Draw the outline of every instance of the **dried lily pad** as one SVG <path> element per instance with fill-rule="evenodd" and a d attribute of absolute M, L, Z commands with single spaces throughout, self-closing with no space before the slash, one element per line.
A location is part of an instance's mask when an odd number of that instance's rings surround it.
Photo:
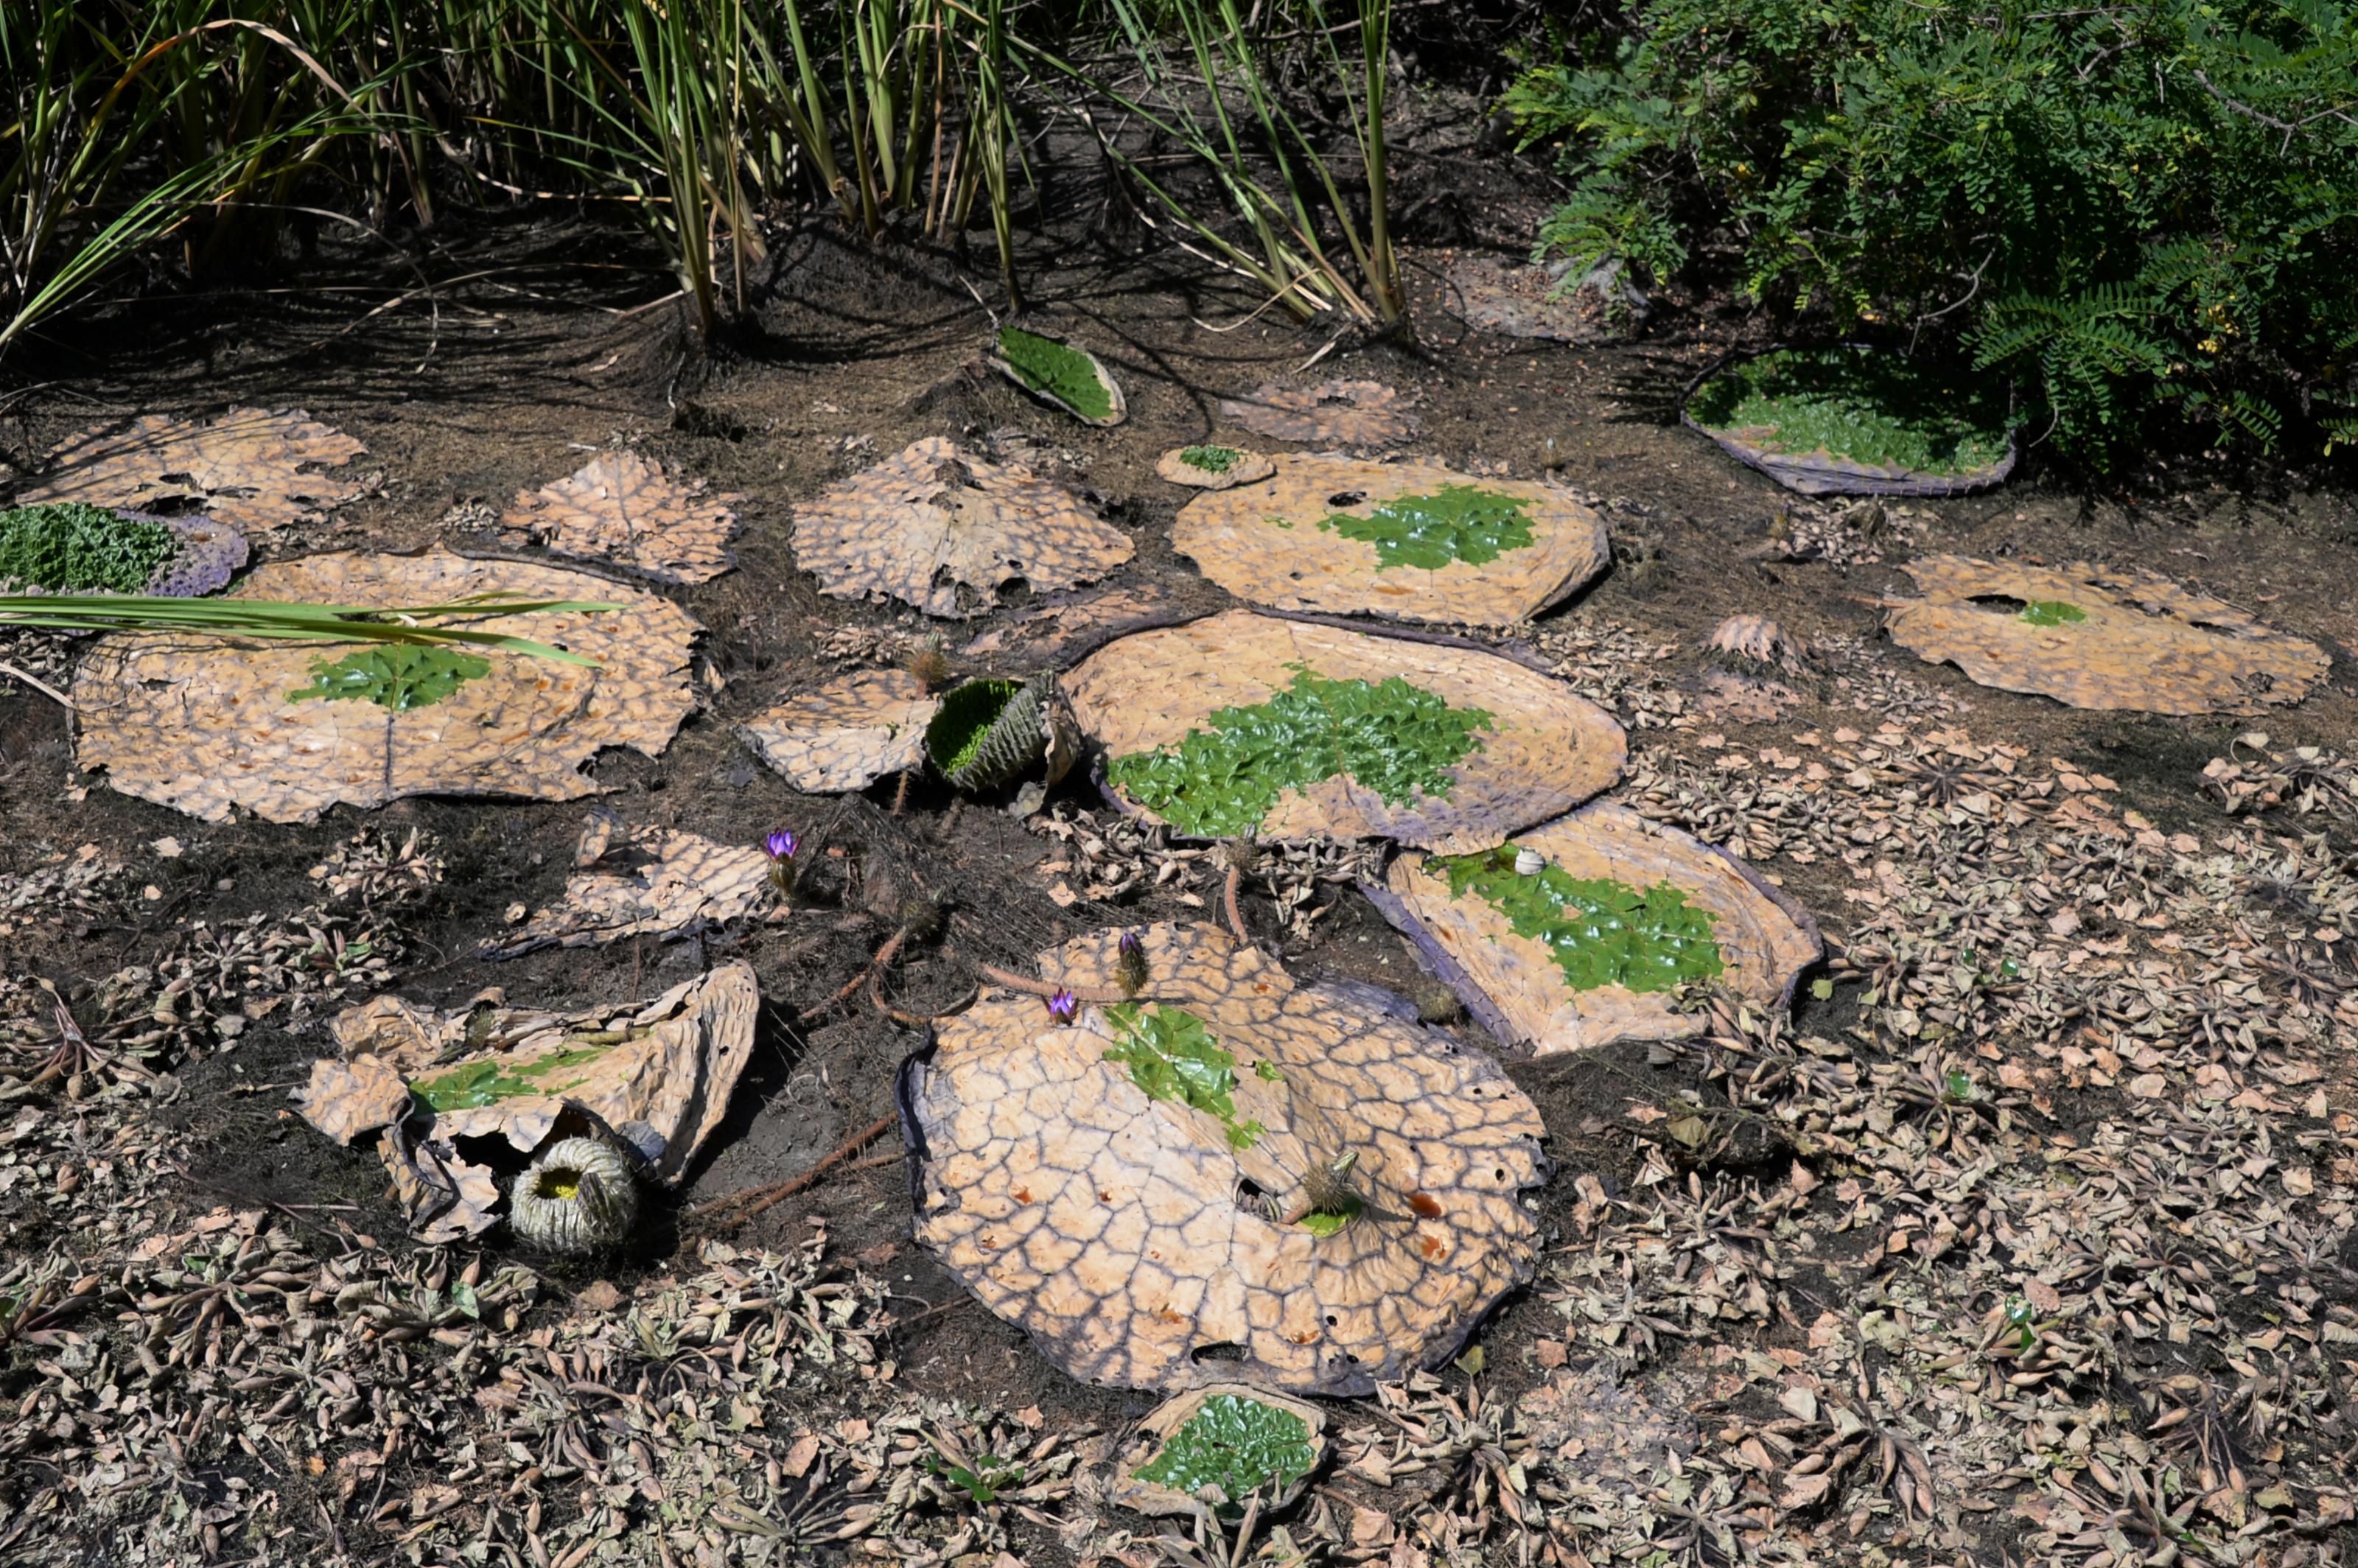
<path fill-rule="evenodd" d="M 1368 890 L 1379 907 L 1411 936 L 1478 1020 L 1501 1039 L 1529 1044 L 1537 1055 L 1582 1050 L 1628 1039 L 1672 1039 L 1701 1033 L 1704 1016 L 1675 1005 L 1681 986 L 1725 989 L 1747 1000 L 1779 1007 L 1789 1003 L 1797 978 L 1823 950 L 1813 921 L 1740 860 L 1689 835 L 1660 826 L 1617 804 L 1598 803 L 1492 849 L 1464 857 L 1404 855 L 1389 871 L 1385 890 Z"/>
<path fill-rule="evenodd" d="M 264 565 L 247 576 L 233 597 L 361 606 L 420 605 L 486 592 L 622 603 L 620 611 L 489 616 L 477 624 L 556 644 L 600 661 L 596 668 L 492 650 L 462 656 L 484 667 L 420 704 L 413 681 L 434 673 L 378 645 L 312 644 L 157 633 L 107 635 L 83 658 L 73 681 L 80 767 L 106 769 L 112 787 L 216 821 L 241 806 L 272 822 L 310 821 L 339 801 L 368 807 L 419 794 L 501 795 L 558 800 L 580 798 L 600 787 L 579 769 L 605 748 L 626 745 L 658 755 L 694 703 L 687 671 L 697 624 L 664 599 L 558 568 L 465 557 L 438 548 L 417 557 L 337 553 Z M 320 690 L 320 679 L 354 676 L 341 691 Z M 409 680 L 413 700 L 387 702 Z"/>
<path fill-rule="evenodd" d="M 1406 620 L 1503 626 L 1529 618 L 1604 570 L 1611 558 L 1605 524 L 1595 512 L 1552 484 L 1466 476 L 1432 462 L 1382 464 L 1336 456 L 1280 457 L 1269 484 L 1197 496 L 1180 510 L 1172 531 L 1174 549 L 1195 560 L 1208 579 L 1244 599 L 1282 609 L 1379 615 Z"/>
<path fill-rule="evenodd" d="M 629 832 L 620 849 L 609 848 L 600 862 L 568 877 L 563 897 L 553 906 L 535 913 L 517 935 L 484 946 L 486 956 L 507 958 L 547 946 L 583 946 L 640 935 L 670 938 L 751 915 L 766 907 L 772 898 L 768 853 L 759 846 L 731 847 L 683 831 L 643 827 Z"/>
<path fill-rule="evenodd" d="M 1095 580 L 1131 558 L 1136 550 L 1129 537 L 1104 524 L 1064 489 L 1015 464 L 996 464 L 965 453 L 946 438 L 928 437 L 799 509 L 793 538 L 798 561 L 818 578 L 822 591 L 839 598 L 900 599 L 940 618 L 968 618 L 994 609 L 1001 588 L 1021 579 L 1041 591 Z"/>
<path fill-rule="evenodd" d="M 1565 270 L 1557 266 L 1513 263 L 1479 254 L 1461 254 L 1450 263 L 1445 276 L 1456 292 L 1461 315 L 1470 326 L 1512 337 L 1588 344 L 1612 341 L 1622 325 L 1641 322 L 1650 314 L 1646 296 L 1630 285 L 1618 263 L 1607 262 L 1568 288 L 1563 287 Z"/>
<path fill-rule="evenodd" d="M 1096 356 L 1055 338 L 1010 326 L 999 329 L 990 364 L 1031 395 L 1092 426 L 1109 427 L 1122 423 L 1127 416 L 1126 400 L 1117 381 Z"/>
<path fill-rule="evenodd" d="M 1169 593 L 1128 588 L 1099 589 L 1086 598 L 1066 598 L 1033 605 L 1002 624 L 981 633 L 957 650 L 963 658 L 1015 661 L 1018 667 L 1058 663 L 1078 644 L 1103 640 L 1119 632 L 1188 619 L 1188 611 L 1175 610 Z"/>
<path fill-rule="evenodd" d="M 2298 703 L 2330 669 L 2329 656 L 2314 643 L 2266 626 L 2240 609 L 2142 569 L 2119 570 L 2085 563 L 2052 568 L 1943 556 L 1918 559 L 1906 567 L 1926 597 L 1893 607 L 1886 622 L 1893 640 L 1929 661 L 1955 663 L 1972 680 L 1998 688 L 2045 695 L 2078 708 L 2188 715 L 2210 712 L 2254 713 L 2267 705 Z"/>
<path fill-rule="evenodd" d="M 1248 1497 L 1260 1493 L 1265 1513 L 1281 1509 L 1293 1502 L 1325 1457 L 1326 1413 L 1318 1406 L 1252 1385 L 1223 1382 L 1191 1390 L 1167 1401 L 1138 1422 L 1107 1488 L 1108 1501 L 1149 1516 L 1208 1515 L 1232 1519 L 1243 1513 Z"/>
<path fill-rule="evenodd" d="M 903 1130 L 917 1158 L 917 1239 L 991 1310 L 1027 1331 L 1049 1357 L 1076 1379 L 1163 1390 L 1242 1378 L 1300 1392 L 1359 1394 L 1453 1355 L 1483 1311 L 1533 1270 L 1539 1225 L 1517 1195 L 1544 1177 L 1539 1112 L 1487 1056 L 1401 1018 L 1398 999 L 1365 987 L 1297 985 L 1273 960 L 1210 926 L 1162 925 L 1139 932 L 1147 978 L 1134 1003 L 1087 1008 L 1073 1027 L 1056 1026 L 1037 998 L 988 990 L 968 1012 L 943 1022 L 936 1049 L 903 1068 Z M 1044 954 L 1043 976 L 1087 994 L 1118 995 L 1120 934 L 1106 930 Z M 1321 1224 L 1317 1176 L 1344 1163 L 1360 1211 L 1338 1225 Z"/>
<path fill-rule="evenodd" d="M 1421 430 L 1421 422 L 1409 409 L 1411 399 L 1381 384 L 1364 381 L 1332 381 L 1305 387 L 1267 384 L 1247 397 L 1220 402 L 1220 416 L 1266 438 L 1355 449 L 1384 448 L 1410 439 Z"/>
<path fill-rule="evenodd" d="M 1622 729 L 1606 713 L 1541 674 L 1474 645 L 1400 638 L 1235 610 L 1183 626 L 1130 635 L 1091 654 L 1064 683 L 1079 727 L 1105 749 L 1108 784 L 1124 805 L 1194 836 L 1386 838 L 1450 852 L 1488 848 L 1517 829 L 1566 811 L 1617 780 L 1626 753 Z"/>
<path fill-rule="evenodd" d="M 861 789 L 888 774 L 910 771 L 924 765 L 925 729 L 942 705 L 915 676 L 897 669 L 854 672 L 790 698 L 742 728 L 741 733 L 761 758 L 799 790 L 810 793 L 834 793 Z"/>
<path fill-rule="evenodd" d="M 1212 491 L 1225 491 L 1239 485 L 1257 483 L 1275 472 L 1275 464 L 1269 456 L 1223 445 L 1206 443 L 1168 450 L 1158 460 L 1156 472 L 1168 482 Z"/>
<path fill-rule="evenodd" d="M 363 492 L 361 481 L 324 473 L 366 453 L 364 445 L 296 411 L 238 408 L 212 419 L 191 421 L 154 414 L 102 422 L 63 443 L 16 499 L 20 504 L 69 501 L 134 509 L 200 509 L 214 520 L 248 533 L 305 523 Z"/>
<path fill-rule="evenodd" d="M 320 1130 L 346 1144 L 375 1126 L 389 1129 L 378 1144 L 416 1226 L 473 1235 L 497 1221 L 489 1170 L 458 1160 L 452 1140 L 496 1137 L 524 1154 L 540 1148 L 568 1115 L 585 1113 L 644 1155 L 648 1178 L 676 1186 L 726 1114 L 730 1098 L 752 1052 L 760 998 L 752 966 L 737 960 L 671 989 L 653 1000 L 566 1012 L 508 1007 L 496 990 L 459 1008 L 441 1010 L 385 995 L 335 1017 L 330 1027 L 340 1054 L 314 1062 L 309 1086 L 297 1096 L 303 1116 Z"/>
<path fill-rule="evenodd" d="M 702 479 L 684 482 L 634 452 L 601 453 L 571 476 L 518 496 L 500 521 L 503 529 L 543 540 L 555 555 L 605 560 L 665 583 L 686 585 L 708 581 L 730 568 L 734 560 L 727 546 L 739 524 L 735 506 L 743 497 L 727 492 L 707 495 Z"/>

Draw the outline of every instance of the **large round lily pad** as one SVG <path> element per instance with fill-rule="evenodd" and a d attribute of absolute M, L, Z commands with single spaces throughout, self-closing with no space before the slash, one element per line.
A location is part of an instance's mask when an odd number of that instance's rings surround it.
<path fill-rule="evenodd" d="M 1598 803 L 1489 850 L 1461 857 L 1403 855 L 1390 869 L 1383 890 L 1368 890 L 1380 909 L 1410 935 L 1479 1020 L 1501 1039 L 1529 1044 L 1537 1055 L 1581 1050 L 1627 1039 L 1673 1039 L 1702 1032 L 1704 1015 L 1672 1005 L 1682 986 L 1715 987 L 1764 1005 L 1787 1005 L 1800 973 L 1822 955 L 1822 942 L 1811 918 L 1734 856 L 1616 804 Z"/>
<path fill-rule="evenodd" d="M 1549 677 L 1482 648 L 1434 640 L 1387 636 L 1236 610 L 1179 627 L 1140 633 L 1110 643 L 1080 664 L 1064 685 L 1077 723 L 1107 753 L 1107 783 L 1124 804 L 1193 837 L 1385 838 L 1454 853 L 1488 848 L 1518 829 L 1560 814 L 1607 787 L 1618 777 L 1627 750 L 1622 729 L 1607 713 Z"/>
<path fill-rule="evenodd" d="M 1163 1390 L 1244 1379 L 1304 1393 L 1358 1394 L 1452 1355 L 1481 1313 L 1533 1270 L 1538 1223 L 1518 1195 L 1544 1177 L 1538 1110 L 1487 1055 L 1400 1017 L 1370 987 L 1299 986 L 1271 959 L 1210 926 L 1162 925 L 1141 931 L 1147 978 L 1134 1002 L 1087 1006 L 1072 1027 L 1057 1025 L 1036 997 L 989 990 L 968 1012 L 943 1023 L 936 1048 L 903 1070 L 903 1127 L 916 1160 L 917 1239 L 991 1310 L 1027 1331 L 1049 1357 L 1077 1379 Z M 1043 956 L 1043 976 L 1087 993 L 1118 994 L 1118 932 L 1083 936 Z"/>
<path fill-rule="evenodd" d="M 1173 531 L 1174 549 L 1195 559 L 1210 579 L 1246 600 L 1283 609 L 1378 615 L 1406 620 L 1494 625 L 1526 620 L 1596 575 L 1610 562 L 1606 525 L 1595 512 L 1552 484 L 1466 476 L 1429 461 L 1381 464 L 1336 456 L 1281 456 L 1269 483 L 1199 495 L 1179 512 Z"/>
<path fill-rule="evenodd" d="M 939 618 L 968 618 L 996 608 L 1000 589 L 1019 579 L 1042 591 L 1096 580 L 1132 557 L 1136 548 L 1128 536 L 1104 524 L 1067 491 L 1016 464 L 995 464 L 963 451 L 945 438 L 927 438 L 797 509 L 793 543 L 799 563 L 817 576 L 823 592 L 842 598 L 898 599 Z"/>
<path fill-rule="evenodd" d="M 1921 558 L 1906 565 L 1925 598 L 1893 607 L 1886 622 L 1893 640 L 1931 662 L 1954 662 L 1972 680 L 2002 689 L 2043 694 L 2074 707 L 2184 715 L 2212 712 L 2252 713 L 2270 704 L 2298 703 L 2331 666 L 2318 645 L 2266 626 L 2230 604 L 2142 569 L 2115 569 L 2084 563 L 2052 568 L 1943 556 Z"/>
<path fill-rule="evenodd" d="M 869 670 L 840 676 L 785 700 L 745 726 L 741 733 L 760 756 L 799 791 L 827 793 L 861 789 L 889 773 L 912 771 L 925 765 L 925 733 L 941 705 L 916 676 L 899 670 Z"/>
<path fill-rule="evenodd" d="M 339 801 L 369 807 L 419 794 L 502 795 L 556 800 L 580 798 L 600 788 L 580 768 L 609 746 L 659 754 L 694 703 L 687 671 L 696 622 L 661 598 L 570 570 L 526 563 L 472 559 L 439 548 L 416 557 L 337 553 L 265 565 L 249 574 L 233 597 L 368 607 L 423 606 L 486 592 L 621 604 L 614 612 L 492 615 L 474 624 L 560 646 L 601 662 L 594 667 L 488 649 L 473 653 L 371 643 L 301 643 L 167 633 L 122 633 L 103 638 L 80 665 L 73 685 L 80 766 L 106 769 L 112 787 L 216 821 L 241 806 L 274 822 L 309 821 Z"/>

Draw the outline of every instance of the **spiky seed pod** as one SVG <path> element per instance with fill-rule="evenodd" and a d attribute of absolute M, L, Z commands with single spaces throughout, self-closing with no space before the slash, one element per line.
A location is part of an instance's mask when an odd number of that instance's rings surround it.
<path fill-rule="evenodd" d="M 1706 654 L 1713 663 L 1747 674 L 1768 666 L 1790 675 L 1801 672 L 1806 662 L 1800 645 L 1776 622 L 1756 614 L 1741 614 L 1725 619 L 1713 632 L 1706 647 Z"/>
<path fill-rule="evenodd" d="M 1259 870 L 1261 859 L 1260 848 L 1248 835 L 1221 841 L 1217 851 L 1218 861 L 1225 869 L 1250 876 Z"/>
<path fill-rule="evenodd" d="M 1430 1023 L 1444 1023 L 1454 1022 L 1463 1016 L 1463 1005 L 1459 998 L 1448 986 L 1435 982 L 1418 986 L 1412 998 L 1420 1022 Z"/>
<path fill-rule="evenodd" d="M 908 654 L 903 666 L 907 673 L 917 678 L 928 692 L 936 691 L 948 681 L 952 672 L 950 661 L 943 647 L 940 636 L 932 635 Z"/>
<path fill-rule="evenodd" d="M 1136 931 L 1122 934 L 1118 945 L 1116 979 L 1125 996 L 1136 996 L 1145 986 L 1150 977 L 1149 968 L 1141 939 Z"/>
<path fill-rule="evenodd" d="M 534 1249 L 566 1256 L 581 1256 L 621 1245 L 629 1236 L 638 1213 L 638 1194 L 630 1157 L 613 1145 L 594 1138 L 569 1138 L 552 1145 L 519 1177 L 510 1196 L 510 1225 L 517 1238 Z"/>

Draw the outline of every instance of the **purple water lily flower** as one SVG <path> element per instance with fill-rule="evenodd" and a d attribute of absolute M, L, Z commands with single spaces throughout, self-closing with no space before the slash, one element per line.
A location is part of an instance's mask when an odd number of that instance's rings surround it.
<path fill-rule="evenodd" d="M 795 855 L 799 843 L 797 836 L 790 829 L 782 828 L 769 833 L 764 842 L 765 849 L 773 860 L 789 860 Z"/>
<path fill-rule="evenodd" d="M 1070 1025 L 1076 1018 L 1078 1009 L 1078 1000 L 1070 989 L 1059 989 L 1047 999 L 1047 1009 L 1052 1018 L 1059 1024 Z"/>

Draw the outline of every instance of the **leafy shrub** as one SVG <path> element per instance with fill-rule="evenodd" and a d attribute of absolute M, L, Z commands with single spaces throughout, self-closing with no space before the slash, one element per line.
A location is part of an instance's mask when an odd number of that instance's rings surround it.
<path fill-rule="evenodd" d="M 1557 144 L 1576 191 L 1542 231 L 1542 247 L 1587 262 L 1617 254 L 1660 276 L 1684 267 L 1706 238 L 1736 242 L 1747 293 L 1846 335 L 1884 333 L 1909 348 L 1958 346 L 2018 381 L 2065 451 L 2100 464 L 2169 418 L 2205 423 L 2212 438 L 2274 445 L 2358 443 L 2358 10 L 2317 0 L 2158 0 L 2093 8 L 1926 0 L 1628 0 L 1620 34 L 1578 39 L 1577 63 L 1531 69 L 1506 99 L 1528 145 Z"/>
<path fill-rule="evenodd" d="M 167 525 L 80 503 L 37 505 L 0 511 L 0 580 L 41 588 L 55 593 L 102 592 L 140 594 L 162 564 L 174 557 L 179 543 Z"/>

